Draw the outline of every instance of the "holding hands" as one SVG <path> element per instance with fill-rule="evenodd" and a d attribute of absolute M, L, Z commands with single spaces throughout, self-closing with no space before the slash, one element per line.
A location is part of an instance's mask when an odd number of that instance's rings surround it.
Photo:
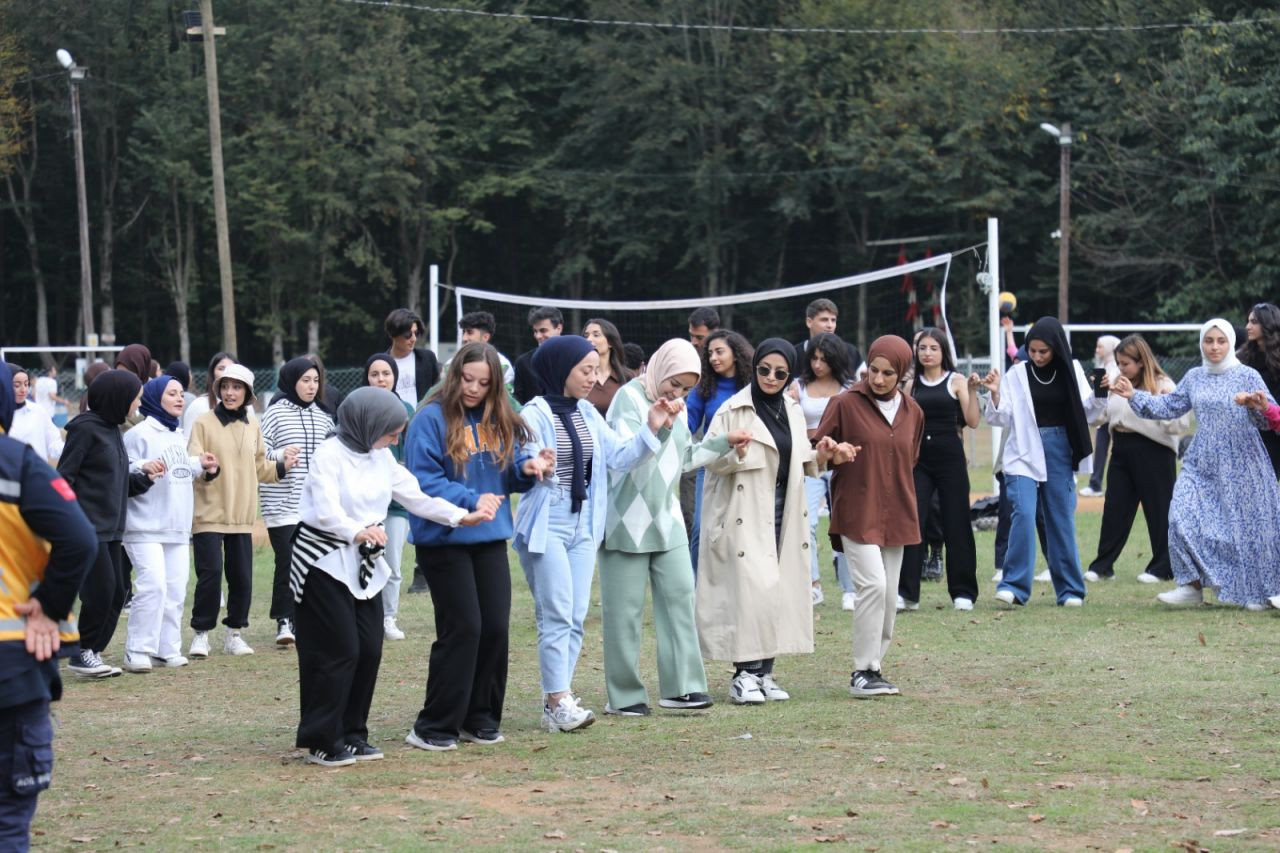
<path fill-rule="evenodd" d="M 359 532 L 354 538 L 355 544 L 370 544 L 381 547 L 385 547 L 387 540 L 387 536 L 384 528 L 379 524 L 375 523 L 368 526 Z"/>
<path fill-rule="evenodd" d="M 1135 391 L 1131 381 L 1122 375 L 1118 375 L 1107 384 L 1111 392 L 1125 399 L 1131 399 Z"/>
<path fill-rule="evenodd" d="M 997 406 L 999 405 L 999 393 L 1001 378 L 999 371 L 993 369 L 984 376 L 980 376 L 976 373 L 971 374 L 968 380 L 968 384 L 971 389 L 981 387 L 987 390 L 991 396 L 992 403 Z"/>
<path fill-rule="evenodd" d="M 683 412 L 685 408 L 683 400 L 675 400 L 660 398 L 651 407 L 648 413 L 647 422 L 651 431 L 657 435 L 661 429 L 671 427 L 675 417 Z"/>
<path fill-rule="evenodd" d="M 829 462 L 837 465 L 846 463 L 854 460 L 862 446 L 854 446 L 847 442 L 837 442 L 830 436 L 824 436 L 815 446 L 818 461 L 821 465 Z"/>
<path fill-rule="evenodd" d="M 200 461 L 201 466 L 205 473 L 210 474 L 216 473 L 220 467 L 217 458 L 213 453 L 207 451 L 201 454 Z"/>
<path fill-rule="evenodd" d="M 555 471 L 555 457 L 554 450 L 544 447 L 537 456 L 526 460 L 522 467 L 522 472 L 527 476 L 533 477 L 540 481 Z"/>
<path fill-rule="evenodd" d="M 162 459 L 157 458 L 142 464 L 141 467 L 142 472 L 146 473 L 153 482 L 164 476 L 166 470 L 165 465 Z"/>
<path fill-rule="evenodd" d="M 1251 392 L 1239 392 L 1234 397 L 1234 402 L 1238 405 L 1264 413 L 1267 411 L 1269 405 L 1266 392 L 1261 390 Z"/>
<path fill-rule="evenodd" d="M 750 430 L 744 428 L 730 431 L 726 436 L 731 448 L 735 450 L 739 460 L 744 459 L 752 439 L 752 435 Z"/>
<path fill-rule="evenodd" d="M 286 471 L 291 469 L 297 464 L 300 448 L 296 445 L 287 445 L 283 451 L 283 463 Z"/>
<path fill-rule="evenodd" d="M 478 498 L 476 512 L 480 513 L 487 514 L 488 518 L 484 520 L 492 520 L 501 506 L 506 496 L 489 493 L 485 493 Z"/>

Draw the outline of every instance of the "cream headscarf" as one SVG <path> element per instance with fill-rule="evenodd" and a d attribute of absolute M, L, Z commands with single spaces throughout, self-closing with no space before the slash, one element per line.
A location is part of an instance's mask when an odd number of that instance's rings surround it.
<path fill-rule="evenodd" d="M 1236 334 L 1233 325 L 1224 319 L 1220 318 L 1213 318 L 1202 325 L 1198 339 L 1202 347 L 1204 338 L 1211 329 L 1216 328 L 1223 332 L 1227 339 L 1228 345 L 1227 355 L 1218 363 L 1213 363 L 1203 356 L 1202 348 L 1202 365 L 1209 374 L 1221 374 L 1240 364 L 1235 352 L 1236 348 Z"/>
<path fill-rule="evenodd" d="M 658 390 L 661 383 L 673 376 L 688 373 L 700 376 L 701 360 L 695 347 L 687 339 L 671 339 L 662 344 L 648 360 L 645 374 L 641 377 L 646 395 L 650 401 L 657 401 L 659 394 Z"/>

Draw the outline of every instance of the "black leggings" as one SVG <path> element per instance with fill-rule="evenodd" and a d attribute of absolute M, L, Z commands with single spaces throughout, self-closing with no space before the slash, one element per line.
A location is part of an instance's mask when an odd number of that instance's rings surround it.
<path fill-rule="evenodd" d="M 938 498 L 945 550 L 946 581 L 951 598 L 965 598 L 975 602 L 978 592 L 976 573 L 976 549 L 970 521 L 969 480 L 962 440 L 957 433 L 926 434 L 922 442 L 919 458 L 913 472 L 918 514 L 922 536 L 925 532 L 931 504 L 936 493 Z M 925 556 L 925 544 L 918 544 L 905 547 L 897 593 L 910 602 L 919 602 L 922 564 Z"/>
<path fill-rule="evenodd" d="M 1114 566 L 1128 539 L 1140 503 L 1146 520 L 1152 555 L 1144 571 L 1161 579 L 1169 580 L 1173 577 L 1168 550 L 1169 508 L 1176 478 L 1176 455 L 1172 449 L 1135 433 L 1115 432 L 1112 436 L 1112 449 L 1097 556 L 1089 568 L 1102 577 L 1114 575 Z"/>
<path fill-rule="evenodd" d="M 290 565 L 293 551 L 293 537 L 298 524 L 292 524 L 273 527 L 269 527 L 267 531 L 274 554 L 274 566 L 270 612 L 270 617 L 274 620 L 292 619 L 294 614 L 294 600 L 289 584 Z"/>
<path fill-rule="evenodd" d="M 80 589 L 81 607 L 79 622 L 81 647 L 99 653 L 108 647 L 113 637 L 123 608 L 125 589 L 122 546 L 120 541 L 99 542 L 98 551 L 89 572 L 85 576 Z"/>

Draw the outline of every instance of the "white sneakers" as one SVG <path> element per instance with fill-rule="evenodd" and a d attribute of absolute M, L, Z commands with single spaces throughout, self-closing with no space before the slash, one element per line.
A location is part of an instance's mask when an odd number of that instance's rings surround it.
<path fill-rule="evenodd" d="M 901 595 L 897 596 L 896 608 L 897 612 L 912 611 L 917 611 L 919 608 L 919 602 L 906 601 Z"/>
<path fill-rule="evenodd" d="M 825 599 L 824 593 L 821 585 L 811 586 L 811 603 L 815 606 L 822 603 Z"/>
<path fill-rule="evenodd" d="M 227 628 L 224 643 L 224 653 L 236 656 L 249 655 L 254 654 L 254 651 L 243 638 L 240 631 L 235 629 Z"/>
<path fill-rule="evenodd" d="M 278 628 L 275 640 L 277 647 L 283 648 L 293 645 L 296 641 L 292 620 L 287 618 L 277 620 L 277 624 Z"/>
<path fill-rule="evenodd" d="M 151 661 L 153 665 L 166 668 L 177 668 L 185 666 L 189 664 L 188 658 L 180 654 L 177 653 L 166 656 L 151 655 Z"/>
<path fill-rule="evenodd" d="M 1010 590 L 997 590 L 994 596 L 1001 603 L 1008 605 L 1012 605 L 1016 604 L 1016 595 Z"/>
<path fill-rule="evenodd" d="M 1275 595 L 1277 596 L 1273 596 L 1267 600 L 1273 608 L 1280 609 L 1280 594 Z"/>
<path fill-rule="evenodd" d="M 577 698 L 571 695 L 563 696 L 554 709 L 544 705 L 541 723 L 543 729 L 549 732 L 567 732 L 588 727 L 596 721 L 592 711 L 581 707 Z"/>
<path fill-rule="evenodd" d="M 790 699 L 790 694 L 781 688 L 774 679 L 771 673 L 760 676 L 760 688 L 767 701 L 785 701 Z"/>
<path fill-rule="evenodd" d="M 148 673 L 152 671 L 151 657 L 147 653 L 134 652 L 126 650 L 123 667 L 124 670 L 133 673 Z"/>
<path fill-rule="evenodd" d="M 1139 583 L 1150 584 L 1159 583 L 1163 580 L 1145 571 L 1137 575 L 1136 579 Z"/>
<path fill-rule="evenodd" d="M 1174 589 L 1156 595 L 1158 601 L 1171 606 L 1191 606 L 1203 604 L 1203 590 L 1187 584 L 1178 586 Z"/>
<path fill-rule="evenodd" d="M 1034 580 L 1038 582 L 1050 582 L 1052 579 L 1050 571 L 1047 568 L 1034 576 Z"/>
<path fill-rule="evenodd" d="M 761 678 L 749 672 L 741 671 L 732 680 L 729 696 L 731 704 L 748 705 L 763 704 L 767 700 L 762 688 Z"/>
<path fill-rule="evenodd" d="M 991 579 L 992 583 L 1000 583 L 1003 579 L 1003 570 L 996 570 L 993 575 Z"/>
<path fill-rule="evenodd" d="M 396 625 L 396 618 L 393 616 L 386 616 L 383 623 L 384 629 L 384 635 L 386 639 L 396 641 L 405 639 L 407 635 Z"/>
<path fill-rule="evenodd" d="M 1079 489 L 1078 494 L 1085 497 L 1102 497 L 1105 493 L 1101 490 L 1095 489 L 1087 485 L 1084 487 Z"/>
<path fill-rule="evenodd" d="M 1062 606 L 1067 607 L 1083 607 L 1083 601 L 1081 598 L 1074 596 L 1068 596 L 1062 601 Z"/>
<path fill-rule="evenodd" d="M 190 657 L 203 659 L 208 657 L 210 653 L 210 645 L 208 631 L 197 631 L 194 636 L 189 647 L 188 653 Z"/>
<path fill-rule="evenodd" d="M 963 597 L 957 597 L 953 602 L 953 606 L 956 611 L 969 611 L 973 610 L 974 603 L 971 599 Z"/>
<path fill-rule="evenodd" d="M 856 592 L 846 592 L 842 594 L 842 610 L 849 611 L 855 610 L 856 604 Z"/>

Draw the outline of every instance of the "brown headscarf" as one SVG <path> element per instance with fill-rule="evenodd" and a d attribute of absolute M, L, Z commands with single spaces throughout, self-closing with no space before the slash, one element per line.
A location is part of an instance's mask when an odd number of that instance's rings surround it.
<path fill-rule="evenodd" d="M 910 344 L 904 339 L 896 335 L 884 335 L 874 340 L 868 349 L 866 361 L 869 365 L 877 356 L 885 358 L 901 378 L 905 374 L 912 362 L 912 353 Z"/>
<path fill-rule="evenodd" d="M 97 361 L 89 365 L 84 371 L 83 380 L 86 389 L 90 386 L 97 377 L 111 369 L 105 362 Z M 79 404 L 79 412 L 83 413 L 89 410 L 87 392 L 81 398 Z"/>
<path fill-rule="evenodd" d="M 151 377 L 152 356 L 148 348 L 141 344 L 130 344 L 120 351 L 116 358 L 117 366 L 130 371 L 143 383 L 147 382 Z"/>

